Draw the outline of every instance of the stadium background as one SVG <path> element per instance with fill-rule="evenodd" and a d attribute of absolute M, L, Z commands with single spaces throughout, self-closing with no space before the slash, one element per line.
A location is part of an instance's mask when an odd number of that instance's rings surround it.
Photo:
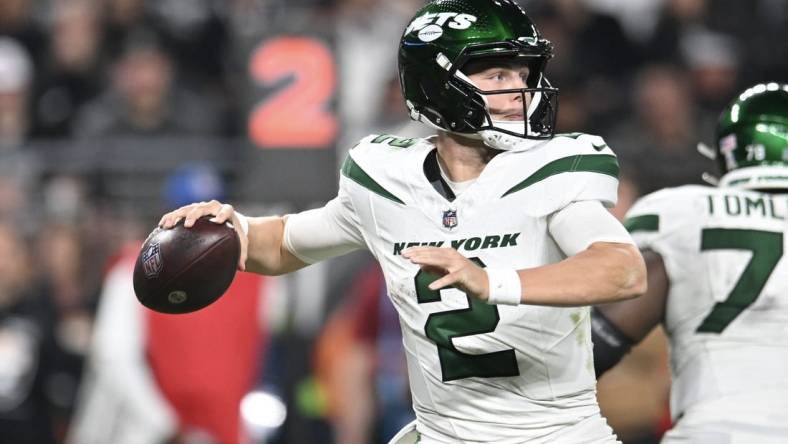
<path fill-rule="evenodd" d="M 195 199 L 221 198 L 250 214 L 278 214 L 316 207 L 336 193 L 337 165 L 357 139 L 372 132 L 418 137 L 426 130 L 408 121 L 399 91 L 395 53 L 401 31 L 422 0 L 7 0 L 0 3 L 0 320 L 12 312 L 21 297 L 36 301 L 35 316 L 51 327 L 52 344 L 46 353 L 0 360 L 0 382 L 26 370 L 37 372 L 35 400 L 48 414 L 58 443 L 66 437 L 79 397 L 96 314 L 107 272 L 124 247 L 145 237 L 165 211 Z M 548 65 L 548 77 L 560 90 L 559 131 L 601 134 L 621 158 L 622 181 L 619 218 L 637 196 L 665 186 L 700 182 L 701 173 L 715 169 L 694 151 L 697 141 L 711 143 L 716 116 L 737 91 L 754 83 L 788 79 L 788 2 L 780 0 L 522 0 L 522 4 L 554 47 L 556 56 Z M 357 254 L 278 279 L 262 300 L 264 314 L 253 387 L 275 394 L 286 406 L 286 417 L 257 419 L 244 416 L 254 442 L 300 443 L 323 442 L 353 443 L 353 428 L 381 437 L 386 427 L 381 393 L 402 388 L 379 350 L 397 342 L 384 337 L 386 315 L 373 300 L 380 286 L 368 256 Z M 669 423 L 667 407 L 668 374 L 664 340 L 657 332 L 618 368 L 600 381 L 600 402 L 611 423 L 626 443 L 652 443 Z M 336 377 L 345 358 L 356 352 L 358 379 L 347 385 Z M 370 314 L 357 307 L 371 307 L 380 315 L 380 325 L 368 325 Z M 204 435 L 182 435 L 179 442 L 211 442 Z M 364 399 L 358 387 L 376 387 L 372 399 Z M 9 436 L 8 422 L 0 421 L 0 437 Z M 0 402 L 0 418 L 14 408 Z M 261 415 L 276 416 L 265 403 Z"/>

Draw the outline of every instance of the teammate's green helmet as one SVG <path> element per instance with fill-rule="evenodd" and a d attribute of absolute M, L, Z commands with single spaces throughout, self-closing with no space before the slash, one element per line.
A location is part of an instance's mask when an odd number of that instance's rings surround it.
<path fill-rule="evenodd" d="M 755 85 L 741 93 L 722 113 L 716 130 L 717 158 L 723 176 L 720 184 L 753 189 L 788 189 L 788 84 L 769 83 Z"/>
<path fill-rule="evenodd" d="M 558 91 L 550 85 L 543 73 L 547 60 L 552 57 L 552 44 L 540 36 L 533 23 L 520 6 L 510 0 L 437 0 L 428 4 L 417 13 L 402 36 L 399 53 L 399 71 L 402 90 L 412 118 L 443 130 L 480 138 L 493 148 L 510 149 L 524 138 L 543 139 L 552 137 L 555 129 Z M 462 71 L 468 62 L 482 60 L 502 59 L 507 62 L 525 63 L 529 68 L 526 88 L 483 92 L 474 85 Z M 525 109 L 525 94 L 532 96 L 530 108 L 522 111 L 526 117 L 523 122 L 494 122 L 488 110 L 485 95 L 521 93 Z"/>

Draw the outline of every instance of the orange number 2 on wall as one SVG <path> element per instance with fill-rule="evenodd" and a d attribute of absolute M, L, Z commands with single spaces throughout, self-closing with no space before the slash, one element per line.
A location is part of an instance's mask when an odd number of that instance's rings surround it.
<path fill-rule="evenodd" d="M 330 102 L 336 90 L 336 77 L 334 57 L 330 49 L 322 41 L 309 37 L 279 37 L 262 43 L 252 54 L 249 67 L 252 78 L 265 87 L 292 76 L 292 81 L 277 94 L 254 107 L 250 114 L 248 125 L 249 138 L 260 148 L 330 148 L 335 141 L 338 129 L 337 119 L 330 108 Z"/>

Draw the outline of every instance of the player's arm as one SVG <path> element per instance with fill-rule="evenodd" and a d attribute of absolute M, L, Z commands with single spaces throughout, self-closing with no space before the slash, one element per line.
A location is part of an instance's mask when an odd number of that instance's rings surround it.
<path fill-rule="evenodd" d="M 491 303 L 563 306 L 584 306 L 627 299 L 643 294 L 646 289 L 645 266 L 642 257 L 624 228 L 598 201 L 574 202 L 550 219 L 550 233 L 561 248 L 569 257 L 557 263 L 532 268 L 517 270 L 489 268 L 483 270 L 454 250 L 446 248 L 414 247 L 403 252 L 403 256 L 431 272 L 445 275 L 430 285 L 433 290 L 453 285 L 481 299 Z"/>
<path fill-rule="evenodd" d="M 646 289 L 645 269 L 641 255 L 634 245 L 622 243 L 604 242 L 596 242 L 577 254 L 557 263 L 518 271 L 521 280 L 522 302 L 533 305 L 574 306 L 590 305 L 633 298 L 644 293 Z"/>
<path fill-rule="evenodd" d="M 231 221 L 239 237 L 241 245 L 241 253 L 238 265 L 239 269 L 266 275 L 279 275 L 297 270 L 317 261 L 344 254 L 364 246 L 364 241 L 359 229 L 359 223 L 349 197 L 340 186 L 339 195 L 320 208 L 286 216 L 258 217 L 253 218 L 243 216 L 230 205 L 215 201 L 192 204 L 174 211 L 163 216 L 159 224 L 162 228 L 171 228 L 183 218 L 185 227 L 191 227 L 198 218 L 208 215 L 215 216 L 210 220 L 217 223 Z"/>
<path fill-rule="evenodd" d="M 284 229 L 287 216 L 257 217 L 246 217 L 235 211 L 233 206 L 214 201 L 194 203 L 180 208 L 164 215 L 159 222 L 159 226 L 166 229 L 172 228 L 182 219 L 186 228 L 193 226 L 196 220 L 204 216 L 214 216 L 211 220 L 217 223 L 231 222 L 238 234 L 241 246 L 241 252 L 238 265 L 239 269 L 267 275 L 278 275 L 299 269 L 307 265 L 283 247 Z M 247 222 L 242 224 L 242 218 Z"/>
<path fill-rule="evenodd" d="M 592 312 L 592 335 L 594 346 L 594 361 L 597 377 L 616 365 L 632 346 L 640 342 L 664 319 L 667 295 L 669 288 L 669 281 L 662 257 L 657 253 L 647 249 L 643 254 L 647 269 L 648 289 L 642 297 L 626 301 L 596 306 Z"/>

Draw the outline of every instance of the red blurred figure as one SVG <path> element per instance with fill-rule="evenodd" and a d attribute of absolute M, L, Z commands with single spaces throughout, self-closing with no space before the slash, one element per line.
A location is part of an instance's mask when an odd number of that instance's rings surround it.
<path fill-rule="evenodd" d="M 93 345 L 80 403 L 69 440 L 75 444 L 132 443 L 139 444 L 173 442 L 228 443 L 245 443 L 247 439 L 241 426 L 240 409 L 241 398 L 254 386 L 265 337 L 261 324 L 264 296 L 270 288 L 271 279 L 247 273 L 238 273 L 232 285 L 220 300 L 200 311 L 183 315 L 160 314 L 144 308 L 133 295 L 132 272 L 139 245 L 126 247 L 120 258 L 107 274 L 97 315 Z"/>

